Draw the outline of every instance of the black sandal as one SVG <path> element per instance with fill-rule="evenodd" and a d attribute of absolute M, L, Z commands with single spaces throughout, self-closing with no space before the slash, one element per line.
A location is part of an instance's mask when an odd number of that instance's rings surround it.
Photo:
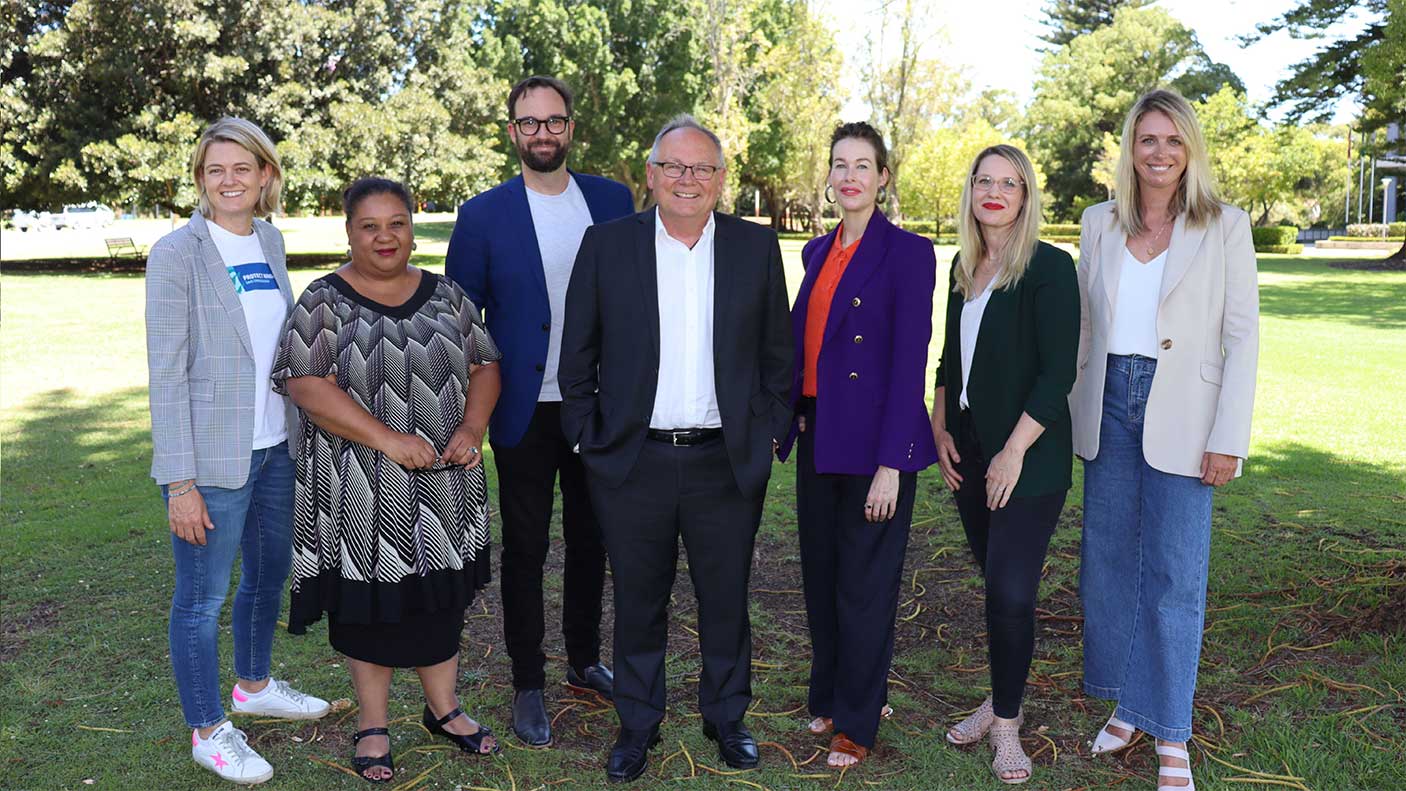
<path fill-rule="evenodd" d="M 372 736 L 386 736 L 388 741 L 388 751 L 385 755 L 377 756 L 362 756 L 352 755 L 352 765 L 359 776 L 368 782 L 377 783 L 385 783 L 394 778 L 394 769 L 393 760 L 389 747 L 389 730 L 385 727 L 373 727 L 354 733 L 354 747 L 362 738 Z M 367 770 L 376 767 L 385 767 L 391 771 L 391 776 L 384 778 L 373 778 L 366 775 Z"/>
<path fill-rule="evenodd" d="M 501 749 L 496 740 L 491 750 L 485 753 L 482 748 L 484 739 L 494 735 L 491 729 L 480 723 L 476 732 L 469 735 L 450 733 L 442 726 L 460 716 L 468 717 L 458 706 L 442 717 L 436 718 L 427 704 L 423 711 L 422 724 L 430 734 L 444 738 L 457 745 L 461 751 L 481 755 L 497 754 Z"/>

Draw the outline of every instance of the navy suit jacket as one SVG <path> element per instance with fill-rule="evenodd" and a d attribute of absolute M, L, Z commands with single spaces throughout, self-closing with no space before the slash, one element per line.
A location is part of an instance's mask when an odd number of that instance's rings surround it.
<path fill-rule="evenodd" d="M 463 203 L 449 243 L 445 267 L 447 276 L 459 284 L 485 314 L 487 328 L 503 355 L 500 364 L 502 391 L 488 428 L 495 446 L 515 447 L 524 436 L 540 394 L 549 344 L 551 311 L 542 262 L 523 177 L 519 175 Z M 629 216 L 634 212 L 633 196 L 627 187 L 611 179 L 571 172 L 583 194 L 594 224 Z"/>
<path fill-rule="evenodd" d="M 879 210 L 874 212 L 836 289 L 830 305 L 817 364 L 815 464 L 818 473 L 872 475 L 880 464 L 906 473 L 924 469 L 938 460 L 925 400 L 925 383 L 936 274 L 935 252 L 930 240 L 895 227 Z M 792 312 L 792 331 L 796 352 L 790 399 L 795 406 L 802 395 L 805 329 L 811 292 L 835 239 L 838 229 L 808 242 L 801 253 L 806 272 Z M 794 424 L 778 455 L 784 461 L 797 434 Z"/>

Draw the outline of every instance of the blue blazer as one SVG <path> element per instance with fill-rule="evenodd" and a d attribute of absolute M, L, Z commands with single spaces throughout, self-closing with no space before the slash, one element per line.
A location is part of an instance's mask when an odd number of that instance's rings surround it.
<path fill-rule="evenodd" d="M 515 447 L 524 435 L 540 395 L 549 343 L 551 312 L 544 271 L 523 179 L 520 175 L 470 199 L 460 207 L 446 255 L 446 275 L 459 284 L 486 317 L 486 326 L 503 355 L 500 364 L 502 391 L 488 428 L 495 445 Z M 627 187 L 611 179 L 571 172 L 583 195 L 595 224 L 634 214 L 633 196 Z"/>
<path fill-rule="evenodd" d="M 879 210 L 874 212 L 832 298 L 817 363 L 815 466 L 818 473 L 872 475 L 880 464 L 904 472 L 920 471 L 938 460 L 925 400 L 928 347 L 931 336 L 936 266 L 935 253 L 930 240 L 895 227 Z M 802 392 L 805 328 L 811 293 L 839 229 L 808 242 L 801 252 L 805 273 L 792 313 L 792 329 L 796 352 L 790 402 L 798 404 Z M 784 461 L 798 433 L 794 424 L 778 455 Z"/>

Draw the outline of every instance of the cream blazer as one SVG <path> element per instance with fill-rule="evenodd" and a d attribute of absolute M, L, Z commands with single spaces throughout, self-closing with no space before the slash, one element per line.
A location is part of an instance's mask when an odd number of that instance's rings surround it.
<path fill-rule="evenodd" d="M 1225 204 L 1220 217 L 1199 228 L 1186 228 L 1184 215 L 1177 217 L 1172 231 L 1155 320 L 1159 342 L 1158 363 L 1146 407 L 1143 440 L 1143 456 L 1151 467 L 1172 474 L 1199 477 L 1205 451 L 1238 457 L 1237 477 L 1248 454 L 1258 355 L 1258 305 L 1257 266 L 1247 213 Z M 1078 279 L 1081 295 L 1081 325 L 1077 379 L 1069 397 L 1075 454 L 1086 461 L 1098 456 L 1109 337 L 1113 323 L 1126 236 L 1118 222 L 1112 200 L 1087 208 L 1082 217 Z"/>

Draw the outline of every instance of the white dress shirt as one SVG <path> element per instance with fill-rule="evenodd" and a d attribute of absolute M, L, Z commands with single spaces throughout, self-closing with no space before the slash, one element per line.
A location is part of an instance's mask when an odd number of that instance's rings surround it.
<path fill-rule="evenodd" d="M 714 218 L 711 212 L 701 237 L 692 248 L 669 235 L 656 210 L 655 246 L 660 337 L 660 360 L 654 404 L 649 426 L 654 429 L 718 428 L 722 426 L 716 395 L 713 352 L 714 280 Z"/>
<path fill-rule="evenodd" d="M 1111 331 L 1107 353 L 1117 355 L 1135 354 L 1157 359 L 1159 346 L 1156 322 L 1158 311 L 1161 285 L 1167 257 L 1166 251 L 1145 263 L 1140 261 L 1124 246 Z"/>

